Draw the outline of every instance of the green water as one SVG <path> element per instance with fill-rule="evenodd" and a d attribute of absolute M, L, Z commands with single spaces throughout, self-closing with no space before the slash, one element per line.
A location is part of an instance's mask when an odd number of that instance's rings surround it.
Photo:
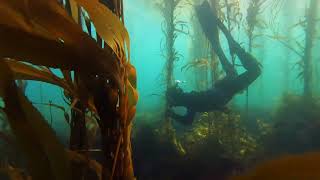
<path fill-rule="evenodd" d="M 138 86 L 140 95 L 140 99 L 138 107 L 141 112 L 149 108 L 154 109 L 162 102 L 163 98 L 149 95 L 156 94 L 163 94 L 165 87 L 164 80 L 161 76 L 164 72 L 164 67 L 165 59 L 161 57 L 160 44 L 165 39 L 161 30 L 161 24 L 163 20 L 159 11 L 152 2 L 139 0 L 125 2 L 126 6 L 126 25 L 131 37 L 132 53 L 132 63 L 136 66 L 138 74 Z M 263 64 L 263 72 L 262 76 L 250 86 L 250 107 L 272 108 L 279 103 L 281 97 L 286 90 L 286 84 L 288 84 L 288 91 L 293 93 L 300 94 L 303 88 L 302 81 L 296 78 L 299 70 L 294 64 L 298 61 L 300 57 L 277 41 L 264 37 L 255 39 L 258 48 L 254 48 L 252 53 Z M 187 82 L 183 85 L 186 90 L 190 91 L 194 89 L 194 75 L 192 71 L 186 72 L 180 72 L 181 67 L 191 60 L 189 48 L 192 48 L 191 39 L 191 35 L 178 34 L 175 46 L 178 52 L 184 56 L 180 61 L 175 63 L 175 79 Z M 289 27 L 293 25 L 304 16 L 305 1 L 286 1 L 278 15 L 276 20 L 279 25 L 279 33 L 283 36 L 288 35 Z M 248 40 L 243 28 L 234 30 L 233 34 L 239 42 L 243 42 L 243 47 L 247 48 L 248 44 Z M 178 17 L 183 21 L 189 22 L 192 15 L 191 7 L 185 4 L 184 8 Z M 245 102 L 245 93 L 237 95 L 233 100 L 238 106 L 243 106 Z M 303 39 L 303 29 L 296 28 L 291 30 L 292 37 L 298 36 L 297 41 Z M 319 47 L 318 42 L 314 48 L 314 69 L 319 65 L 319 54 L 317 50 Z M 267 22 L 271 20 L 270 9 L 265 9 L 261 18 Z M 248 4 L 246 1 L 241 1 L 241 6 L 243 15 L 245 18 Z M 290 69 L 289 75 L 284 74 L 287 63 Z M 314 84 L 314 92 L 318 92 L 319 88 L 318 82 Z M 271 29 L 266 29 L 265 34 L 272 34 Z M 289 4 L 293 9 L 289 10 L 284 10 Z M 192 32 L 192 27 L 189 26 Z M 238 71 L 241 72 L 241 67 Z M 285 79 L 288 75 L 288 80 Z M 258 34 L 259 30 L 255 33 Z M 290 22 L 287 22 L 289 18 Z"/>

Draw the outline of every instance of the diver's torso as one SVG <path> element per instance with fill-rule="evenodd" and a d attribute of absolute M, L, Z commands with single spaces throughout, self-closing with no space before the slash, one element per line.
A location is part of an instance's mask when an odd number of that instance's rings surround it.
<path fill-rule="evenodd" d="M 185 103 L 186 107 L 196 112 L 205 112 L 223 109 L 232 98 L 227 91 L 223 91 L 222 89 L 214 88 L 207 91 L 199 92 L 193 92 L 187 93 L 185 99 L 189 99 Z"/>

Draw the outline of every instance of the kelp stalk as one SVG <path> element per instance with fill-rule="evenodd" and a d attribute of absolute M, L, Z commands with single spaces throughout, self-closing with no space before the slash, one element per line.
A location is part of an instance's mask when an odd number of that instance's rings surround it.
<path fill-rule="evenodd" d="M 75 99 L 75 97 L 70 96 L 67 94 L 65 94 L 67 100 L 68 99 L 71 106 L 75 101 L 74 107 L 71 110 L 70 129 L 69 146 L 70 150 L 77 152 L 81 152 L 84 156 L 88 158 L 86 154 L 86 151 L 82 151 L 82 150 L 86 150 L 88 149 L 87 138 L 87 133 L 85 117 L 85 111 L 86 109 L 84 105 L 79 101 Z M 72 180 L 76 180 L 85 177 L 86 169 L 86 165 L 84 164 L 72 164 L 71 168 L 72 174 Z M 73 82 L 75 86 L 80 87 L 82 87 L 80 79 L 79 74 L 76 70 L 74 73 L 74 78 Z M 82 22 L 81 20 L 83 16 L 82 9 L 78 7 L 76 7 L 77 9 L 77 13 L 75 18 L 77 18 L 78 22 L 78 23 L 82 28 Z M 71 2 L 68 0 L 66 0 L 65 4 L 65 8 L 69 15 L 72 16 L 73 12 L 72 11 Z M 66 73 L 68 73 L 69 77 L 71 72 L 64 72 L 66 76 Z M 89 29 L 89 35 L 91 32 Z M 72 79 L 69 80 L 72 82 Z M 87 28 L 90 29 L 89 27 Z"/>
<path fill-rule="evenodd" d="M 307 23 L 305 39 L 306 39 L 305 43 L 305 47 L 303 59 L 304 65 L 304 95 L 307 99 L 312 97 L 312 54 L 313 46 L 315 35 L 316 18 L 319 1 L 317 0 L 310 0 L 309 10 L 307 12 Z"/>
<path fill-rule="evenodd" d="M 165 53 L 164 57 L 166 58 L 166 65 L 165 69 L 166 73 L 165 78 L 166 76 L 166 88 L 167 90 L 174 85 L 174 77 L 173 73 L 174 67 L 174 63 L 178 58 L 178 53 L 175 48 L 175 43 L 177 36 L 177 25 L 178 23 L 176 18 L 177 18 L 176 12 L 178 4 L 179 4 L 180 0 L 165 0 L 160 2 L 159 7 L 162 14 L 164 18 L 164 26 L 162 30 L 165 36 Z M 165 109 L 165 127 L 170 129 L 171 125 L 170 119 L 168 115 L 170 108 L 168 104 L 166 102 Z"/>
<path fill-rule="evenodd" d="M 253 48 L 253 43 L 255 36 L 254 37 L 254 32 L 258 23 L 258 16 L 261 12 L 261 7 L 264 2 L 265 1 L 259 0 L 250 0 L 248 9 L 247 10 L 247 15 L 246 19 L 247 27 L 248 45 L 248 51 L 251 55 Z M 246 91 L 246 110 L 245 115 L 247 119 L 249 116 L 249 88 L 247 88 Z"/>

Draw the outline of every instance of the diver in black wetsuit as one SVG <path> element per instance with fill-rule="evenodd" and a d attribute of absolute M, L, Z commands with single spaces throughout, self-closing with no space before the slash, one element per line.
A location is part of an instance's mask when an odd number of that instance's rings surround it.
<path fill-rule="evenodd" d="M 194 92 L 187 93 L 177 86 L 169 88 L 166 95 L 168 102 L 171 107 L 182 106 L 187 108 L 187 114 L 183 116 L 177 114 L 170 110 L 169 115 L 174 119 L 184 124 L 192 124 L 196 112 L 203 112 L 215 110 L 222 110 L 228 102 L 232 99 L 234 95 L 246 89 L 261 73 L 260 65 L 256 59 L 250 54 L 245 51 L 233 38 L 225 26 L 212 12 L 210 6 L 206 0 L 201 6 L 196 7 L 196 11 L 203 30 L 206 35 L 219 59 L 226 74 L 226 77 L 215 84 L 214 88 L 201 92 Z M 230 50 L 236 54 L 246 71 L 238 76 L 235 69 L 227 59 L 220 45 L 218 38 L 213 35 L 213 29 L 218 27 L 224 34 L 228 42 Z"/>

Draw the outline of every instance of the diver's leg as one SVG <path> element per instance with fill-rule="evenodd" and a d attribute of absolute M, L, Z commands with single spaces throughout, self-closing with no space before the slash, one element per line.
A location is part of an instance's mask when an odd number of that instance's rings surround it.
<path fill-rule="evenodd" d="M 220 45 L 220 43 L 218 33 L 218 27 L 215 21 L 214 14 L 211 9 L 209 4 L 206 0 L 200 6 L 196 6 L 195 11 L 196 9 L 197 16 L 204 32 L 210 43 L 215 52 L 219 58 L 220 61 L 223 69 L 225 72 L 227 76 L 236 76 L 237 74 L 236 70 L 235 69 L 232 64 L 228 61 Z"/>
<path fill-rule="evenodd" d="M 252 55 L 246 52 L 245 51 L 240 45 L 240 44 L 235 41 L 231 34 L 220 20 L 212 11 L 208 2 L 204 1 L 201 5 L 196 7 L 196 10 L 199 21 L 202 27 L 204 32 L 209 40 L 211 44 L 218 56 L 224 69 L 227 73 L 231 71 L 232 71 L 233 67 L 229 61 L 228 63 L 228 61 L 224 54 L 220 45 L 219 38 L 215 36 L 217 36 L 214 32 L 216 31 L 217 27 L 219 27 L 226 37 L 227 40 L 232 51 L 236 53 L 245 69 L 249 71 L 260 71 L 259 63 L 257 61 Z M 208 21 L 209 19 L 211 22 L 210 24 Z"/>
<path fill-rule="evenodd" d="M 232 50 L 239 58 L 244 68 L 249 71 L 253 71 L 257 73 L 251 73 L 259 75 L 261 70 L 259 62 L 257 61 L 255 57 L 254 57 L 249 53 L 244 50 L 240 45 L 239 43 L 235 41 L 231 34 L 227 29 L 223 23 L 216 17 L 215 17 L 218 26 L 224 34 L 228 42 L 229 46 Z"/>
<path fill-rule="evenodd" d="M 260 64 L 254 56 L 247 52 L 241 47 L 239 43 L 236 42 L 228 31 L 225 31 L 224 33 L 228 40 L 229 45 L 233 50 L 238 57 L 241 62 L 241 63 L 243 66 L 247 71 L 239 76 L 238 75 L 239 82 L 235 82 L 235 86 L 236 85 L 242 82 L 245 85 L 240 85 L 239 89 L 240 88 L 244 88 L 241 86 L 248 86 L 256 79 L 260 76 L 261 72 Z"/>
<path fill-rule="evenodd" d="M 220 44 L 218 45 L 212 46 L 217 56 L 218 56 L 221 63 L 222 67 L 226 74 L 226 76 L 232 77 L 237 76 L 237 72 L 233 66 L 227 59 L 220 45 Z M 218 44 L 220 42 L 216 43 Z"/>
<path fill-rule="evenodd" d="M 222 22 L 218 19 L 216 19 L 216 21 L 219 27 L 222 31 L 228 40 L 229 46 L 238 57 L 241 62 L 243 66 L 247 71 L 240 75 L 235 78 L 226 84 L 226 90 L 233 94 L 243 90 L 249 86 L 252 82 L 258 78 L 261 73 L 260 65 L 256 58 L 254 57 L 243 49 L 238 42 L 236 42 L 230 33 Z"/>
<path fill-rule="evenodd" d="M 239 43 L 235 41 L 231 34 L 220 20 L 211 10 L 209 5 L 206 1 L 196 9 L 199 19 L 201 25 L 212 46 L 217 54 L 223 66 L 223 62 L 226 64 L 224 68 L 227 73 L 230 68 L 231 64 L 226 59 L 219 42 L 213 40 L 218 40 L 212 34 L 210 30 L 216 28 L 217 25 L 225 35 L 229 45 L 229 47 L 239 58 L 243 66 L 247 71 L 241 75 L 230 78 L 223 80 L 223 84 L 218 88 L 222 91 L 229 94 L 228 97 L 233 95 L 238 92 L 243 90 L 249 86 L 261 73 L 260 65 L 256 59 L 249 53 L 248 53 L 241 47 Z M 207 23 L 208 19 L 209 19 L 215 23 Z"/>
<path fill-rule="evenodd" d="M 218 88 L 226 95 L 226 98 L 231 97 L 240 92 L 244 90 L 248 87 L 259 77 L 260 73 L 260 71 L 247 71 L 243 73 L 236 77 L 231 80 L 227 80 L 221 87 Z"/>

